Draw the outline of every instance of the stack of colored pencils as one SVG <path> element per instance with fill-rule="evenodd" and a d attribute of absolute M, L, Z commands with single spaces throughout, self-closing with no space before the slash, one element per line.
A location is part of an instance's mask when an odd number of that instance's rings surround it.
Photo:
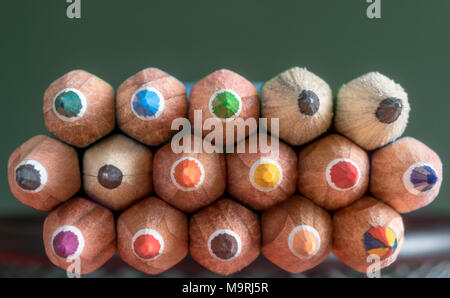
<path fill-rule="evenodd" d="M 335 97 L 326 81 L 304 68 L 294 67 L 267 81 L 260 91 L 247 79 L 229 70 L 219 70 L 198 81 L 187 91 L 183 83 L 159 69 L 147 68 L 124 81 L 116 91 L 100 78 L 81 70 L 72 71 L 51 83 L 44 95 L 43 112 L 47 128 L 56 138 L 40 135 L 31 138 L 13 152 L 8 162 L 8 178 L 12 194 L 25 205 L 49 213 L 43 226 L 43 240 L 48 257 L 57 266 L 74 273 L 88 274 L 100 267 L 116 253 L 129 265 L 148 274 L 159 274 L 179 263 L 188 253 L 200 264 L 211 271 L 225 275 L 232 274 L 251 264 L 260 253 L 277 266 L 289 272 L 299 273 L 317 266 L 331 253 L 353 269 L 366 273 L 382 269 L 395 261 L 404 242 L 404 228 L 401 215 L 428 205 L 437 197 L 442 181 L 442 164 L 437 153 L 413 137 L 401 137 L 407 125 L 410 108 L 407 94 L 400 85 L 380 73 L 371 72 L 343 85 Z"/>

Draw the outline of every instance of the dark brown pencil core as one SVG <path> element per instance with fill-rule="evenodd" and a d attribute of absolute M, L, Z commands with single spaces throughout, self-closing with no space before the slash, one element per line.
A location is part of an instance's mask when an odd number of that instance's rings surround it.
<path fill-rule="evenodd" d="M 307 90 L 303 90 L 300 94 L 298 99 L 298 103 L 299 107 L 301 113 L 309 116 L 313 116 L 318 110 L 320 106 L 320 102 L 318 97 L 313 91 Z"/>
<path fill-rule="evenodd" d="M 16 170 L 16 176 L 15 178 L 17 183 L 22 189 L 32 191 L 37 189 L 41 184 L 41 179 L 40 174 L 38 170 L 36 170 L 34 166 L 30 164 L 20 165 Z"/>
<path fill-rule="evenodd" d="M 123 176 L 121 170 L 116 167 L 112 165 L 105 165 L 99 169 L 97 178 L 98 178 L 99 183 L 106 188 L 111 189 L 113 189 L 117 187 L 121 184 Z"/>
<path fill-rule="evenodd" d="M 389 124 L 392 123 L 397 120 L 401 113 L 403 108 L 401 100 L 397 98 L 385 98 L 379 105 L 376 112 L 376 116 L 377 118 L 380 122 Z"/>
<path fill-rule="evenodd" d="M 216 256 L 221 259 L 226 260 L 227 260 L 235 256 L 238 250 L 238 243 L 236 239 L 231 235 L 224 233 L 218 235 L 211 240 L 211 249 L 215 256 Z"/>

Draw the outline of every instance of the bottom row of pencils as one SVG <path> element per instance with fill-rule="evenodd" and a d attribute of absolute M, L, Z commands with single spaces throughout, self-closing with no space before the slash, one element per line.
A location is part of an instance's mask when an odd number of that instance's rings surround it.
<path fill-rule="evenodd" d="M 71 199 L 50 213 L 44 222 L 44 242 L 47 255 L 54 264 L 66 270 L 72 268 L 75 262 L 79 274 L 88 274 L 99 268 L 118 251 L 121 259 L 136 269 L 149 274 L 159 274 L 179 263 L 189 252 L 194 260 L 209 270 L 224 275 L 235 273 L 252 263 L 262 253 L 269 260 L 280 268 L 293 273 L 303 272 L 320 264 L 331 252 L 343 262 L 357 271 L 366 272 L 374 260 L 378 261 L 378 269 L 388 266 L 395 260 L 403 243 L 404 226 L 401 216 L 389 206 L 371 197 L 367 196 L 336 212 L 331 216 L 328 212 L 304 197 L 296 195 L 266 210 L 261 217 L 239 203 L 229 199 L 223 198 L 193 214 L 189 220 L 185 214 L 156 197 L 150 197 L 142 200 L 121 214 L 116 221 L 111 211 L 92 201 L 79 197 Z"/>

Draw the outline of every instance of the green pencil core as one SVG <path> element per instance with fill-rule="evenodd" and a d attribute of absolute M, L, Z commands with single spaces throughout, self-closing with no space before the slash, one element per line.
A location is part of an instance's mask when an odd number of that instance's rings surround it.
<path fill-rule="evenodd" d="M 77 93 L 73 91 L 69 90 L 70 91 L 65 91 L 58 95 L 55 101 L 54 106 L 55 104 L 55 110 L 61 115 L 70 118 L 77 117 L 82 109 L 83 105 L 81 99 Z"/>
<path fill-rule="evenodd" d="M 213 112 L 217 117 L 222 118 L 229 118 L 237 114 L 240 108 L 240 102 L 236 95 L 229 91 L 222 91 L 215 96 L 212 102 L 212 108 Z"/>

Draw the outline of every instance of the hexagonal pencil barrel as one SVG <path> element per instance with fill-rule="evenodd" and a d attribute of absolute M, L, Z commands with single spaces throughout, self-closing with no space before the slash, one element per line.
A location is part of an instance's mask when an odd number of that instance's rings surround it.
<path fill-rule="evenodd" d="M 89 274 L 100 267 L 113 256 L 116 251 L 116 239 L 114 218 L 112 212 L 96 203 L 80 197 L 76 197 L 68 201 L 50 213 L 44 221 L 43 237 L 46 254 L 52 263 L 61 268 L 69 271 L 75 274 Z"/>
<path fill-rule="evenodd" d="M 402 135 L 407 125 L 410 108 L 408 100 L 408 96 L 401 86 L 385 76 L 377 72 L 372 72 L 351 81 L 343 86 L 340 90 L 337 97 L 335 125 L 336 130 L 347 137 L 366 150 L 374 150 L 394 140 Z"/>
<path fill-rule="evenodd" d="M 258 137 L 253 136 L 245 141 L 245 152 L 240 153 L 236 147 L 234 153 L 226 153 L 227 163 L 227 189 L 231 196 L 254 209 L 259 210 L 264 210 L 290 197 L 295 191 L 297 172 L 296 166 L 297 162 L 297 157 L 295 151 L 288 145 L 280 141 L 278 148 L 271 149 L 264 153 L 261 146 L 262 142 Z M 255 153 L 249 152 L 253 142 L 259 144 Z M 272 146 L 270 137 L 267 141 L 267 145 Z"/>
<path fill-rule="evenodd" d="M 28 140 L 14 151 L 11 155 L 8 162 L 8 179 L 10 188 L 14 196 L 23 203 L 38 210 L 45 211 L 49 211 L 70 198 L 80 189 L 81 183 L 79 163 L 78 155 L 75 149 L 57 140 L 44 135 L 38 135 Z"/>
<path fill-rule="evenodd" d="M 82 70 L 75 70 L 66 74 L 52 83 L 50 85 L 45 92 L 43 110 L 46 127 L 51 133 L 60 139 L 72 145 L 79 147 L 85 147 L 109 133 L 115 127 L 114 95 L 114 91 L 112 87 L 104 81 L 97 77 Z"/>
<path fill-rule="evenodd" d="M 202 142 L 202 138 L 192 135 L 188 135 L 187 138 L 191 143 L 185 152 L 175 153 L 171 147 L 171 143 L 165 145 L 156 152 L 153 164 L 154 180 L 155 193 L 162 199 L 179 209 L 186 212 L 193 212 L 211 203 L 223 195 L 226 185 L 226 163 L 224 154 L 215 152 L 209 153 L 203 152 L 199 153 L 195 153 L 193 149 L 196 142 Z"/>
<path fill-rule="evenodd" d="M 259 102 L 257 90 L 253 84 L 243 77 L 236 73 L 226 69 L 222 69 L 213 73 L 198 81 L 191 89 L 189 97 L 189 105 L 188 116 L 194 129 L 198 133 L 205 137 L 213 130 L 205 126 L 205 121 L 211 122 L 218 126 L 222 126 L 223 134 L 223 138 L 214 139 L 214 143 L 218 145 L 228 146 L 240 141 L 239 136 L 235 127 L 233 128 L 237 123 L 238 119 L 244 120 L 253 119 L 257 122 L 259 115 Z M 200 132 L 195 125 L 195 111 L 202 111 L 202 128 Z M 232 138 L 226 139 L 226 133 L 227 126 L 232 128 Z M 244 138 L 253 133 L 248 129 L 246 129 Z"/>
<path fill-rule="evenodd" d="M 156 68 L 146 68 L 128 79 L 120 85 L 117 91 L 117 120 L 119 128 L 128 135 L 148 145 L 155 146 L 160 144 L 167 140 L 177 132 L 171 129 L 172 121 L 177 118 L 186 117 L 187 109 L 187 97 L 186 90 L 183 84 L 174 77 Z"/>
<path fill-rule="evenodd" d="M 335 256 L 351 268 L 360 272 L 365 273 L 369 270 L 374 269 L 379 270 L 388 266 L 394 262 L 398 256 L 404 241 L 404 228 L 401 216 L 393 209 L 387 205 L 369 196 L 366 196 L 348 206 L 339 210 L 333 214 L 333 238 L 332 251 Z"/>
<path fill-rule="evenodd" d="M 328 212 L 304 197 L 295 195 L 279 204 L 270 208 L 263 213 L 262 218 L 262 233 L 263 237 L 262 252 L 264 256 L 277 266 L 291 273 L 299 273 L 312 268 L 324 261 L 331 251 L 332 235 L 332 221 Z"/>
<path fill-rule="evenodd" d="M 260 253 L 260 242 L 261 238 L 260 225 L 260 221 L 257 215 L 250 210 L 238 203 L 228 199 L 222 199 L 208 206 L 194 214 L 190 220 L 190 254 L 197 262 L 209 270 L 224 275 L 228 275 L 236 272 L 247 266 L 255 260 Z"/>
<path fill-rule="evenodd" d="M 400 213 L 406 213 L 423 207 L 431 203 L 438 196 L 442 181 L 442 163 L 438 155 L 431 149 L 420 141 L 410 137 L 404 137 L 374 152 L 372 160 L 370 191 L 374 196 L 389 205 Z"/>
<path fill-rule="evenodd" d="M 155 197 L 150 197 L 141 201 L 124 212 L 120 215 L 117 224 L 118 249 L 120 257 L 131 266 L 139 270 L 148 274 L 158 274 L 167 270 L 175 265 L 183 259 L 188 254 L 188 223 L 186 215 L 180 211 L 172 207 L 163 201 Z"/>
<path fill-rule="evenodd" d="M 336 134 L 331 134 L 313 142 L 300 150 L 298 160 L 298 174 L 297 187 L 298 191 L 320 206 L 328 210 L 334 210 L 344 207 L 361 198 L 366 192 L 368 188 L 370 167 L 368 154 L 358 146 L 343 136 Z"/>
<path fill-rule="evenodd" d="M 153 155 L 151 150 L 145 146 L 121 134 L 116 134 L 105 139 L 87 149 L 83 157 L 83 187 L 88 196 L 97 201 L 114 210 L 124 210 L 140 199 L 150 194 L 153 189 L 152 182 L 152 161 Z"/>
<path fill-rule="evenodd" d="M 294 67 L 278 75 L 265 83 L 262 88 L 262 117 L 270 119 L 274 118 L 279 119 L 279 137 L 291 145 L 302 145 L 312 140 L 325 132 L 332 125 L 333 111 L 333 99 L 332 92 L 328 84 L 323 80 L 305 68 Z M 271 121 L 268 121 L 268 130 L 271 131 Z"/>

